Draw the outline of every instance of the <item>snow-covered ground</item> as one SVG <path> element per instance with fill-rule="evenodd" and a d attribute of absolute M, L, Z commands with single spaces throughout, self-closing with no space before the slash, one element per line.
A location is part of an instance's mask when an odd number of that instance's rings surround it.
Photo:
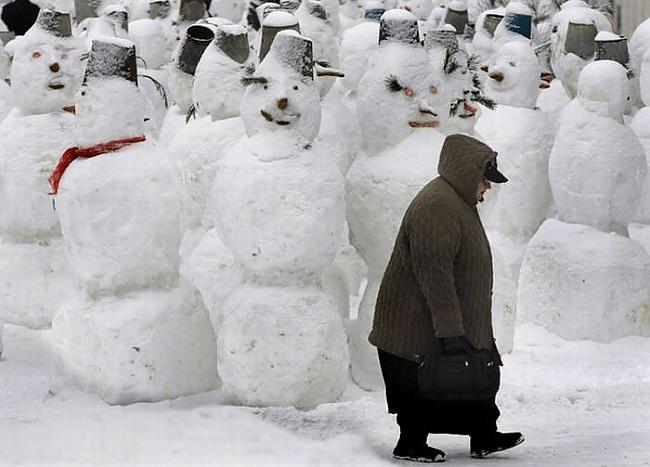
<path fill-rule="evenodd" d="M 390 456 L 398 432 L 392 416 L 387 414 L 382 393 L 366 393 L 351 384 L 339 403 L 325 404 L 312 411 L 303 412 L 290 408 L 253 408 L 225 406 L 218 391 L 158 403 L 109 406 L 94 395 L 87 394 L 61 384 L 56 374 L 49 333 L 7 324 L 5 331 L 5 350 L 0 365 L 0 465 L 124 465 L 305 466 L 318 465 L 347 466 L 379 466 L 392 464 Z M 467 437 L 431 435 L 428 443 L 446 451 L 449 465 L 514 466 L 558 465 L 567 466 L 650 466 L 650 338 L 628 337 L 609 344 L 564 341 L 538 327 L 527 325 L 518 327 L 513 353 L 504 357 L 503 382 L 499 397 L 501 431 L 521 430 L 528 438 L 524 445 L 484 460 L 470 460 Z"/>

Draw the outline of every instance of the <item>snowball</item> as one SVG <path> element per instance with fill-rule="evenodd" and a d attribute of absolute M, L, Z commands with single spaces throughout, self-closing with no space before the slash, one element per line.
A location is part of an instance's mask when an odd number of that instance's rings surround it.
<path fill-rule="evenodd" d="M 164 287 L 174 282 L 178 274 L 179 220 L 179 194 L 172 175 L 173 168 L 154 146 L 145 142 L 128 146 L 118 151 L 86 159 L 77 159 L 70 165 L 62 179 L 57 200 L 57 207 L 67 251 L 76 274 L 83 282 L 89 294 L 121 294 L 143 287 Z"/>
<path fill-rule="evenodd" d="M 335 401 L 347 387 L 349 360 L 344 329 L 334 301 L 317 287 L 277 287 L 245 285 L 232 294 L 225 303 L 221 322 L 217 331 L 218 337 L 219 372 L 223 382 L 223 392 L 236 402 L 248 405 L 279 406 L 293 406 L 303 409 L 310 409 L 322 403 Z"/>
<path fill-rule="evenodd" d="M 219 164 L 210 201 L 210 208 L 221 238 L 236 258 L 250 270 L 269 275 L 286 274 L 318 275 L 335 258 L 344 221 L 344 204 L 343 179 L 334 161 L 315 148 L 307 149 L 291 140 L 284 140 L 282 136 L 270 133 L 253 138 L 245 138 L 231 148 Z"/>
<path fill-rule="evenodd" d="M 50 190 L 47 178 L 66 149 L 75 145 L 73 137 L 74 116 L 66 112 L 60 112 L 36 115 L 23 115 L 15 108 L 0 125 L 0 213 L 0 231 L 4 237 L 17 243 L 36 243 L 40 241 L 47 241 L 60 235 L 59 223 L 48 194 Z"/>
<path fill-rule="evenodd" d="M 404 9 L 389 9 L 382 15 L 381 20 L 387 22 L 409 22 L 417 19 L 413 14 L 408 11 Z"/>
<path fill-rule="evenodd" d="M 46 328 L 51 325 L 52 319 L 61 306 L 76 290 L 72 268 L 66 255 L 62 239 L 56 238 L 39 243 L 14 243 L 7 241 L 0 241 L 0 320 L 32 328 Z"/>
<path fill-rule="evenodd" d="M 128 404 L 138 402 L 150 402 L 212 390 L 219 384 L 216 365 L 217 353 L 214 334 L 205 309 L 197 292 L 186 284 L 167 291 L 138 291 L 120 298 L 108 297 L 95 301 L 78 298 L 66 304 L 53 321 L 53 334 L 60 354 L 62 371 L 84 390 L 96 393 L 109 404 Z"/>
<path fill-rule="evenodd" d="M 650 279 L 650 258 L 641 245 L 633 240 L 611 233 L 605 233 L 584 225 L 563 223 L 556 220 L 548 220 L 541 227 L 527 248 L 521 271 L 518 299 L 519 323 L 531 321 L 542 326 L 566 339 L 587 339 L 606 342 L 625 336 L 637 334 L 650 335 L 648 312 L 650 299 L 647 285 Z"/>

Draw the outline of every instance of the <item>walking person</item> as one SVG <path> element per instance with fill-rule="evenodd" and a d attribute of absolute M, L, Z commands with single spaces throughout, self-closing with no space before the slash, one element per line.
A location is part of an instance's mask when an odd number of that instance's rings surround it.
<path fill-rule="evenodd" d="M 496 154 L 491 148 L 476 139 L 462 135 L 451 135 L 446 139 L 441 151 L 438 171 L 440 176 L 428 183 L 412 201 L 403 218 L 392 255 L 382 280 L 369 341 L 378 348 L 379 358 L 385 383 L 388 411 L 397 415 L 400 437 L 393 452 L 394 458 L 427 462 L 441 462 L 445 460 L 445 452 L 426 445 L 428 433 L 445 433 L 469 435 L 471 457 L 481 457 L 513 447 L 525 441 L 521 433 L 501 433 L 497 431 L 498 410 L 494 397 L 474 400 L 433 400 L 422 396 L 418 382 L 418 365 L 434 349 L 439 349 L 443 356 L 484 351 L 497 372 L 502 364 L 494 340 L 491 316 L 492 272 L 492 258 L 489 244 L 476 208 L 493 182 L 502 183 L 508 179 L 497 170 Z"/>

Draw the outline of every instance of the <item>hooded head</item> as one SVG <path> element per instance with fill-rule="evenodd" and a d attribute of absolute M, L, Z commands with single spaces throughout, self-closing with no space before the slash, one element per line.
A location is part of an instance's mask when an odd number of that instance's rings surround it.
<path fill-rule="evenodd" d="M 477 203 L 476 191 L 485 174 L 488 164 L 496 160 L 497 153 L 488 146 L 475 138 L 459 134 L 455 134 L 447 137 L 444 142 L 440 155 L 438 169 L 439 175 L 451 185 L 467 204 L 474 207 Z"/>

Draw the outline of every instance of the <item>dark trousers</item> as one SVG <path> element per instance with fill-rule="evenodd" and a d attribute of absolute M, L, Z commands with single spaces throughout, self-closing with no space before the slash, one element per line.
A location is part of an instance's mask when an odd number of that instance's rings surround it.
<path fill-rule="evenodd" d="M 426 433 L 443 433 L 476 436 L 485 436 L 497 431 L 497 420 L 500 414 L 494 398 L 484 400 L 462 401 L 434 401 L 420 397 L 417 379 L 417 370 L 418 364 L 383 351 L 379 350 L 379 360 L 386 388 L 386 396 L 389 413 L 397 414 L 397 422 L 402 433 L 423 433 L 426 440 Z"/>

